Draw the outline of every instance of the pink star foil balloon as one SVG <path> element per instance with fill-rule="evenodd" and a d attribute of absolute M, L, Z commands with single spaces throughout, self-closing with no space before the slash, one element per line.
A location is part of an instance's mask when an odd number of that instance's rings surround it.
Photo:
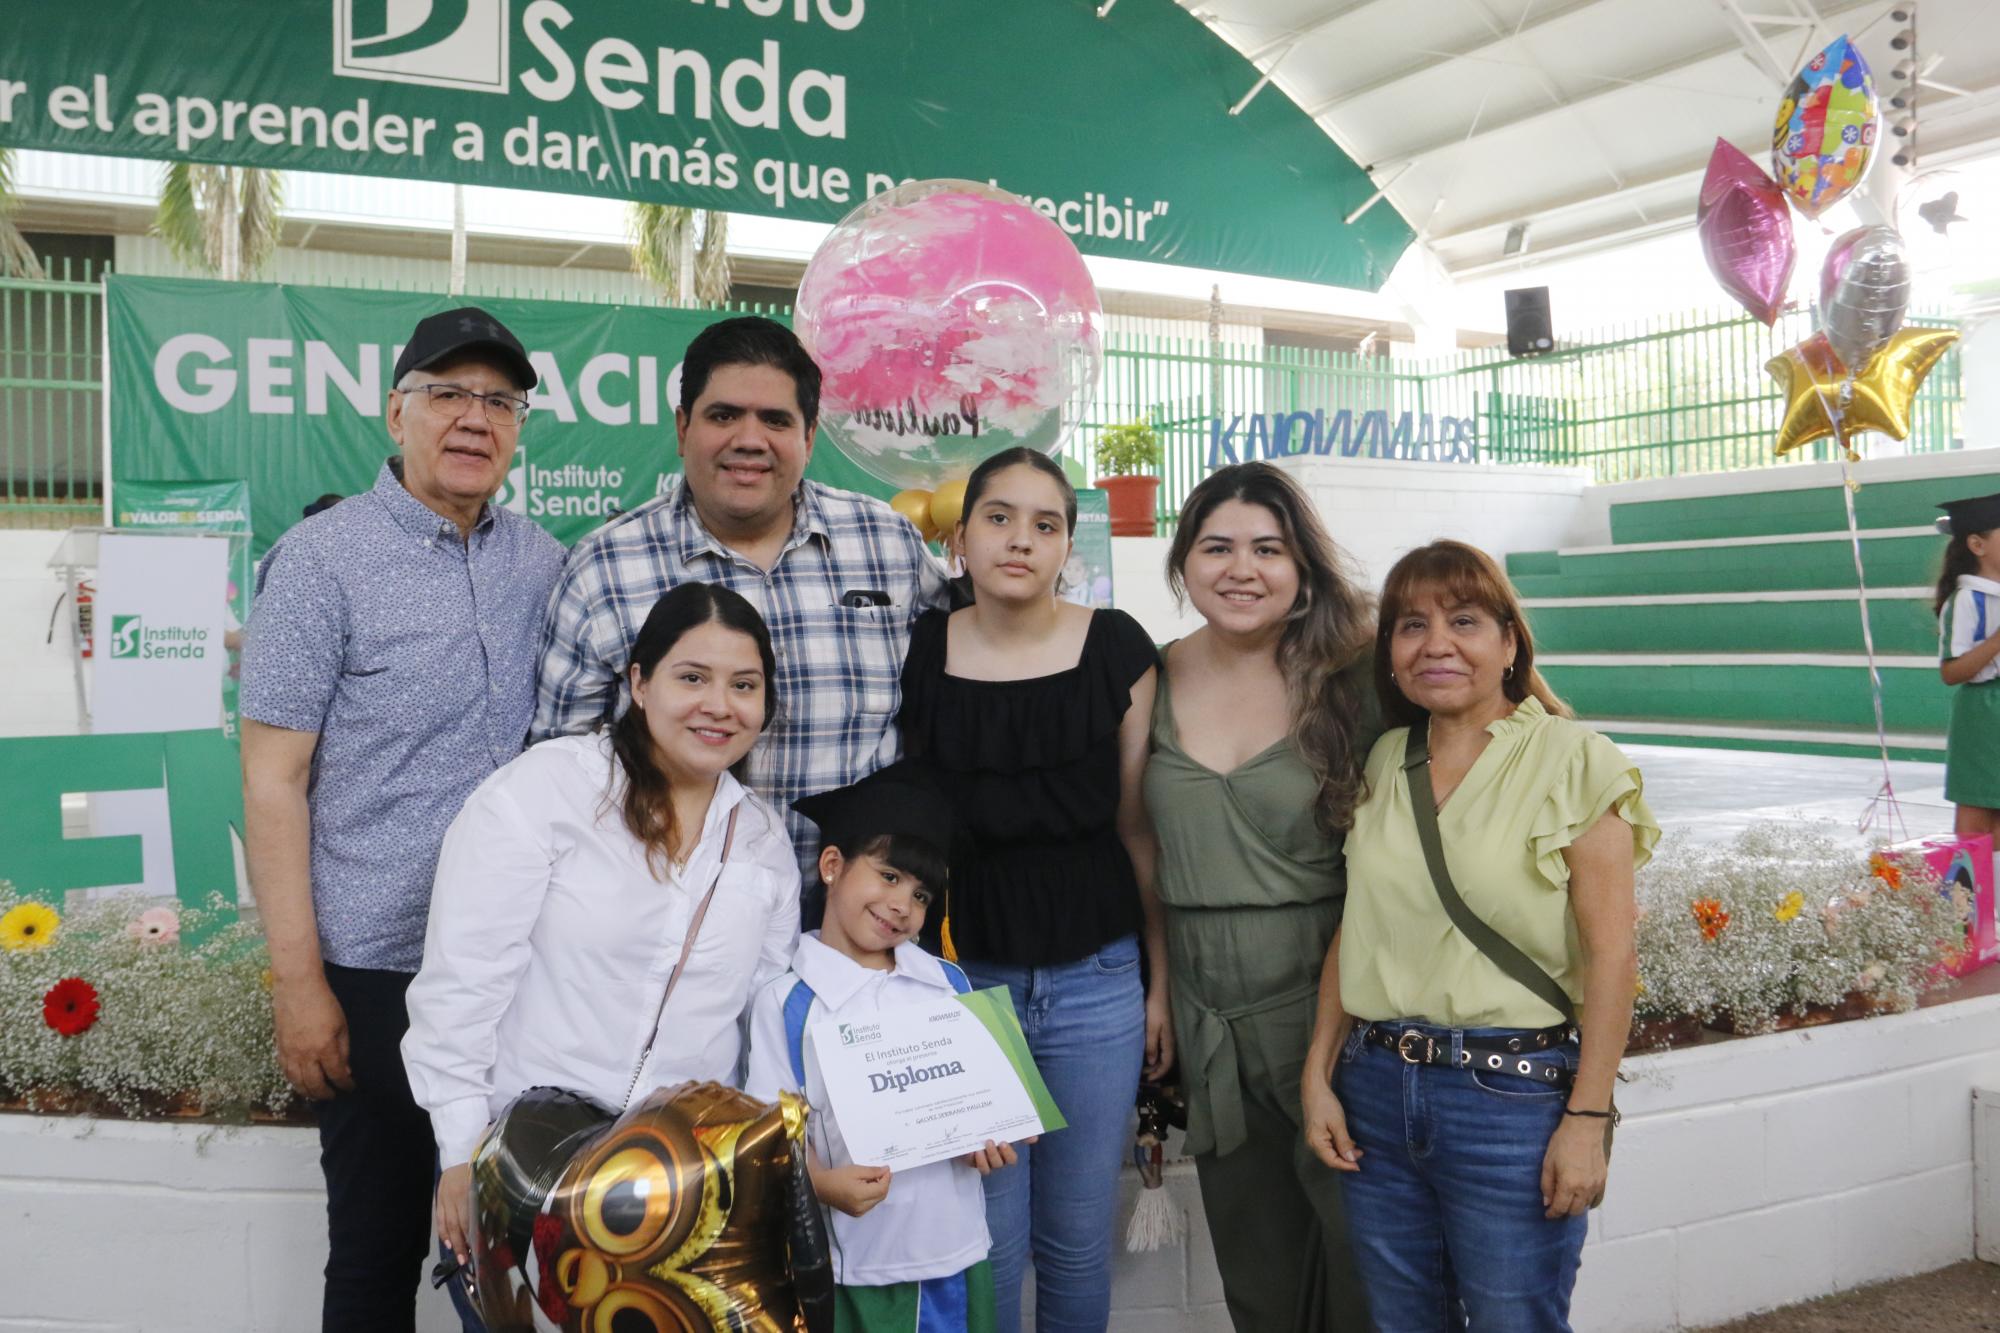
<path fill-rule="evenodd" d="M 928 489 L 968 474 L 980 459 L 1015 445 L 1055 452 L 1083 417 L 1102 367 L 1101 303 L 1083 260 L 1063 230 L 1020 198 L 979 182 L 937 180 L 909 183 L 870 199 L 843 219 L 817 250 L 801 280 L 794 326 L 824 373 L 820 431 L 860 467 L 893 486 Z"/>
<path fill-rule="evenodd" d="M 1767 326 L 1773 324 L 1781 309 L 1796 260 L 1793 227 L 1783 191 L 1751 159 L 1726 141 L 1718 138 L 1700 192 L 1697 227 L 1707 264 L 1723 289 Z"/>

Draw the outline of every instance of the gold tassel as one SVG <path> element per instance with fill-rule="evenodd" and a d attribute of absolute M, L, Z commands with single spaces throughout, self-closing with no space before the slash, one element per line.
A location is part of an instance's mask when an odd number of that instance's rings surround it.
<path fill-rule="evenodd" d="M 940 930 L 940 941 L 942 957 L 947 961 L 957 963 L 958 956 L 951 933 L 949 907 L 949 899 L 947 894 L 944 914 Z"/>

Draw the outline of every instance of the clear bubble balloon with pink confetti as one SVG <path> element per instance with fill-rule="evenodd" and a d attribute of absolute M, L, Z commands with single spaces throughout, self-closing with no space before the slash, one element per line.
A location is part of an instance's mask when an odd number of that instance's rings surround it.
<path fill-rule="evenodd" d="M 976 182 L 931 179 L 906 184 L 871 198 L 842 220 L 819 247 L 802 277 L 795 312 L 795 328 L 824 373 L 820 434 L 873 476 L 901 488 L 930 488 L 965 475 L 985 456 L 1019 444 L 1053 454 L 1083 420 L 1102 366 L 1102 308 L 1082 256 L 1058 226 L 1016 195 Z"/>

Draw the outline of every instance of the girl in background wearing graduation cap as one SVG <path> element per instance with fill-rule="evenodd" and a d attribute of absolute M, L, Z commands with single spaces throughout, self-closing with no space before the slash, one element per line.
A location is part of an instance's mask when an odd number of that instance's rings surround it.
<path fill-rule="evenodd" d="M 2000 494 L 1942 504 L 1949 516 L 1939 524 L 1951 532 L 1933 604 L 1940 621 L 1940 673 L 1945 684 L 1955 687 L 1947 737 L 1946 797 L 1956 805 L 1955 831 L 1962 836 L 1989 834 L 2000 840 L 2000 690 L 1993 683 L 2000 675 Z"/>
<path fill-rule="evenodd" d="M 807 1128 L 814 1192 L 830 1209 L 836 1283 L 836 1333 L 993 1333 L 994 1299 L 982 1175 L 1018 1160 L 1011 1145 L 988 1143 L 982 1151 L 897 1172 L 854 1160 L 827 1093 L 812 1034 L 826 1021 L 861 1022 L 898 1007 L 925 1004 L 972 988 L 962 969 L 925 951 L 915 940 L 945 887 L 956 816 L 931 777 L 896 764 L 848 787 L 801 799 L 793 807 L 820 826 L 823 842 L 816 869 L 827 890 L 823 925 L 801 937 L 789 972 L 761 988 L 753 1002 L 746 1092 L 770 1101 L 783 1089 L 804 1096 L 813 1109 Z"/>
<path fill-rule="evenodd" d="M 1076 496 L 1060 466 L 1041 453 L 1013 448 L 985 460 L 970 475 L 957 537 L 975 599 L 970 607 L 917 620 L 905 665 L 900 723 L 906 754 L 932 767 L 966 834 L 952 860 L 938 943 L 979 988 L 1007 985 L 1031 1054 L 1068 1126 L 1021 1152 L 1021 1166 L 985 1178 L 999 1329 L 1018 1328 L 1021 1278 L 1031 1252 L 1035 1269 L 1037 1324 L 1046 1329 L 1103 1329 L 1109 1319 L 1111 1250 L 1119 1183 L 1142 1062 L 1156 1078 L 1172 1060 L 1164 925 L 1152 891 L 1154 843 L 1141 792 L 1158 655 L 1149 636 L 1128 614 L 1061 603 L 1055 593 L 1075 532 Z M 1142 983 L 1140 934 L 1145 935 L 1150 973 Z"/>

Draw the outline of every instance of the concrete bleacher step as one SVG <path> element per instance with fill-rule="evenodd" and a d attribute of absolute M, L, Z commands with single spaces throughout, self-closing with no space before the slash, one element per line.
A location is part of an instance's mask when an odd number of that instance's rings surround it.
<path fill-rule="evenodd" d="M 1524 598 L 1539 650 L 1546 652 L 1862 652 L 1864 647 L 1857 592 L 1851 588 Z M 1915 655 L 1935 652 L 1937 633 L 1928 586 L 1869 588 L 1870 622 L 1877 653 Z"/>
<path fill-rule="evenodd" d="M 1793 489 L 1745 489 L 1734 493 L 1615 504 L 1609 515 L 1614 543 L 1633 543 L 1834 531 L 1846 528 L 1845 504 L 1840 486 L 1817 485 Z M 1911 480 L 1869 482 L 1853 493 L 1858 526 L 1869 529 L 1929 526 L 1940 515 L 1936 506 L 1944 501 L 1987 494 L 1996 489 L 1994 476 L 1982 473 L 1959 475 L 1930 475 Z"/>
<path fill-rule="evenodd" d="M 1584 718 L 1587 723 L 1615 741 L 1626 744 L 1650 744 L 1827 755 L 1835 757 L 1875 758 L 1880 753 L 1874 727 L 1858 728 L 1779 725 L 1696 723 L 1680 719 Z M 1891 759 L 1931 761 L 1942 760 L 1946 744 L 1944 732 L 1887 731 Z"/>
<path fill-rule="evenodd" d="M 1860 653 L 1539 653 L 1536 659 L 1553 688 L 1582 716 L 1610 732 L 1615 718 L 1656 724 L 1660 735 L 1699 736 L 1703 727 L 1731 729 L 1747 738 L 1816 729 L 1873 735 L 1875 716 L 1866 660 Z M 1929 749 L 1929 738 L 1942 738 L 1949 711 L 1949 695 L 1932 656 L 1878 653 L 1877 664 L 1883 680 L 1884 720 L 1889 731 L 1926 741 L 1909 741 L 1905 749 Z M 1774 742 L 1764 748 L 1790 748 Z"/>
<path fill-rule="evenodd" d="M 1525 572 L 1546 562 L 1510 556 L 1507 569 L 1521 596 L 1537 598 L 1856 588 L 1851 540 L 1844 530 L 1827 531 L 1632 543 L 1560 549 L 1556 573 Z M 1864 567 L 1870 587 L 1918 587 L 1934 580 L 1943 540 L 1931 526 L 1908 526 L 1860 531 Z"/>
<path fill-rule="evenodd" d="M 1868 756 L 1876 752 L 1875 715 L 1862 634 L 1862 608 L 1847 506 L 1852 500 L 1892 755 L 1904 758 L 1941 759 L 1952 691 L 1939 679 L 1932 593 L 1946 539 L 1935 530 L 1939 502 L 2000 491 L 2000 450 L 1984 449 L 1870 460 L 1849 469 L 1823 463 L 1671 478 L 1606 488 L 1600 531 L 1611 543 L 1511 553 L 1505 567 L 1523 598 L 1549 682 L 1592 724 L 1623 741 Z"/>

